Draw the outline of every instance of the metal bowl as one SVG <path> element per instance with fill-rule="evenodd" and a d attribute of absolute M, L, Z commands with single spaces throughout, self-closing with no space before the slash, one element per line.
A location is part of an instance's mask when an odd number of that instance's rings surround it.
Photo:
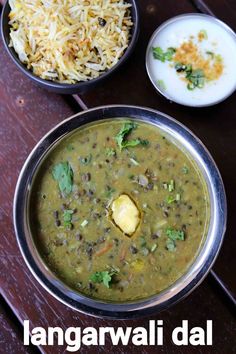
<path fill-rule="evenodd" d="M 211 156 L 199 139 L 195 136 L 184 126 L 172 118 L 160 112 L 151 109 L 133 106 L 119 105 L 112 105 L 91 109 L 75 115 L 59 124 L 40 140 L 27 159 L 20 174 L 16 188 L 14 200 L 14 225 L 18 243 L 22 254 L 29 268 L 40 284 L 56 298 L 68 306 L 81 312 L 95 316 L 121 319 L 129 319 L 151 314 L 167 308 L 183 298 L 195 288 L 204 278 L 212 266 L 220 249 L 226 226 L 226 216 L 227 212 L 226 199 L 223 183 L 218 170 Z M 194 160 L 201 172 L 206 182 L 210 200 L 210 220 L 208 233 L 201 249 L 195 260 L 186 273 L 168 288 L 160 293 L 147 299 L 123 303 L 107 302 L 93 299 L 78 293 L 67 286 L 52 273 L 42 260 L 33 241 L 29 225 L 29 204 L 33 181 L 42 162 L 49 151 L 66 136 L 75 130 L 88 124 L 92 124 L 110 120 L 119 119 L 120 116 L 147 122 L 159 128 L 166 133 Z"/>
<path fill-rule="evenodd" d="M 236 33 L 226 24 L 222 21 L 212 16 L 204 14 L 194 13 L 189 13 L 185 14 L 179 15 L 169 19 L 163 23 L 155 30 L 150 39 L 147 47 L 146 54 L 146 70 L 150 80 L 152 84 L 158 93 L 170 101 L 186 106 L 197 107 L 205 107 L 215 105 L 225 100 L 235 92 L 236 88 L 236 79 L 235 82 L 234 88 L 225 95 L 220 99 L 214 101 L 214 102 L 202 104 L 200 100 L 195 105 L 190 103 L 185 103 L 181 100 L 173 99 L 165 90 L 160 88 L 157 83 L 155 78 L 153 76 L 149 60 L 150 52 L 152 48 L 154 41 L 161 31 L 170 25 L 176 22 L 187 19 L 193 19 L 197 18 L 201 19 L 205 19 L 212 22 L 217 24 L 219 26 L 225 31 L 232 37 L 234 41 L 236 47 Z"/>
<path fill-rule="evenodd" d="M 37 76 L 30 70 L 20 61 L 18 56 L 13 47 L 9 47 L 10 39 L 10 31 L 9 20 L 8 15 L 9 17 L 10 8 L 8 0 L 7 0 L 3 8 L 1 16 L 1 28 L 2 36 L 5 48 L 13 61 L 22 72 L 29 78 L 34 82 L 43 88 L 47 89 L 47 90 L 62 94 L 73 94 L 86 92 L 88 90 L 95 87 L 109 77 L 123 65 L 126 61 L 134 50 L 136 43 L 138 39 L 139 31 L 139 15 L 138 6 L 135 0 L 127 0 L 127 2 L 132 4 L 131 11 L 131 15 L 133 23 L 129 45 L 122 57 L 119 60 L 116 65 L 96 78 L 88 81 L 80 82 L 73 84 L 69 84 L 59 83 L 55 81 L 46 80 L 41 78 Z"/>

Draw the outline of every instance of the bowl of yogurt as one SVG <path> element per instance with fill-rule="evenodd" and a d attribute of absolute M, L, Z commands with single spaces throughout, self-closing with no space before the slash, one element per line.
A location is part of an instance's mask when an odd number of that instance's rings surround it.
<path fill-rule="evenodd" d="M 229 97 L 236 89 L 236 34 L 230 27 L 221 21 L 211 16 L 202 14 L 185 14 L 170 19 L 162 24 L 153 34 L 148 45 L 146 55 L 146 67 L 148 75 L 153 85 L 157 91 L 171 101 L 187 106 L 199 107 L 210 106 L 219 103 Z"/>

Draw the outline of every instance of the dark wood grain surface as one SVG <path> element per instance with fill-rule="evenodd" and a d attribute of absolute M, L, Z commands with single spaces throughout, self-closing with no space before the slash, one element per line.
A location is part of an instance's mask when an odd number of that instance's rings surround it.
<path fill-rule="evenodd" d="M 46 92 L 35 86 L 20 73 L 5 53 L 2 42 L 0 42 L 0 179 L 1 183 L 0 202 L 0 268 L 0 288 L 1 294 L 21 323 L 26 319 L 30 319 L 31 327 L 40 326 L 60 326 L 65 329 L 71 326 L 112 326 L 136 326 L 141 325 L 147 327 L 149 319 L 142 319 L 134 321 L 111 321 L 96 319 L 77 313 L 57 301 L 40 286 L 30 273 L 21 256 L 16 242 L 12 224 L 12 200 L 16 181 L 20 170 L 27 155 L 39 139 L 54 125 L 75 112 L 76 108 L 71 98 L 64 97 Z M 220 169 L 224 180 L 228 197 L 229 217 L 228 228 L 223 246 L 214 268 L 236 295 L 235 266 L 236 242 L 234 232 L 236 225 L 236 196 L 235 187 L 236 151 L 235 147 L 236 125 L 235 119 L 236 103 L 235 94 L 222 104 L 208 109 L 193 109 L 171 104 L 156 94 L 147 77 L 144 65 L 145 50 L 150 35 L 160 23 L 172 16 L 183 13 L 196 11 L 190 0 L 175 1 L 171 0 L 139 0 L 141 11 L 141 31 L 138 45 L 132 57 L 124 67 L 108 81 L 93 91 L 88 92 L 81 97 L 86 104 L 91 107 L 103 104 L 118 103 L 138 104 L 155 108 L 173 116 L 185 124 L 196 133 L 210 150 Z M 153 319 L 163 319 L 165 326 L 165 344 L 157 350 L 150 347 L 139 349 L 133 346 L 112 348 L 109 341 L 105 347 L 96 348 L 82 347 L 81 353 L 109 352 L 120 353 L 203 353 L 226 354 L 236 353 L 236 323 L 234 313 L 219 292 L 207 278 L 190 296 L 169 310 L 153 317 Z M 182 319 L 187 319 L 192 326 L 204 326 L 207 319 L 213 320 L 214 330 L 214 346 L 210 348 L 178 348 L 169 341 L 171 330 L 181 324 Z M 14 336 L 16 330 L 12 321 L 8 320 L 6 312 L 0 308 L 0 353 L 27 353 L 27 349 L 23 349 L 20 336 Z M 236 28 L 236 11 L 235 0 L 207 0 L 208 4 L 217 16 Z M 64 347 L 46 347 L 40 349 L 47 353 L 64 353 Z M 10 349 L 6 344 L 14 337 L 17 344 Z"/>
<path fill-rule="evenodd" d="M 7 311 L 1 303 L 3 299 L 0 299 L 0 353 L 3 348 L 4 348 L 4 352 L 7 353 L 24 353 L 28 354 L 32 353 L 32 346 L 31 348 L 27 348 L 23 346 L 22 339 L 23 335 L 22 330 L 19 329 L 16 323 L 17 321 L 13 316 L 13 319 L 11 315 L 9 317 L 9 311 Z"/>

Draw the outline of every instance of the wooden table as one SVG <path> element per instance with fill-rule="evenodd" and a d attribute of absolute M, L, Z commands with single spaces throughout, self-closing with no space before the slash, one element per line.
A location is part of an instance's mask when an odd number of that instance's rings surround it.
<path fill-rule="evenodd" d="M 56 300 L 43 289 L 33 277 L 24 263 L 16 242 L 12 224 L 12 200 L 17 177 L 25 159 L 35 144 L 46 132 L 60 121 L 81 109 L 72 98 L 49 93 L 35 86 L 19 72 L 7 55 L 0 40 L 0 178 L 1 183 L 0 202 L 0 240 L 0 289 L 1 293 L 0 304 L 0 353 L 25 353 L 32 352 L 32 348 L 24 348 L 22 342 L 22 321 L 29 318 L 32 327 L 39 326 L 60 326 L 64 329 L 71 326 L 93 326 L 97 328 L 101 326 L 148 326 L 148 319 L 124 322 L 95 319 L 78 313 L 68 308 Z M 236 294 L 235 268 L 236 242 L 235 236 L 236 224 L 236 190 L 235 186 L 236 152 L 235 146 L 236 128 L 235 114 L 236 108 L 236 95 L 231 96 L 228 100 L 214 107 L 203 109 L 193 109 L 171 104 L 156 94 L 146 74 L 144 63 L 145 51 L 149 37 L 156 27 L 169 18 L 178 14 L 197 11 L 190 0 L 139 0 L 141 11 L 141 32 L 137 47 L 128 63 L 108 81 L 101 86 L 81 96 L 82 101 L 89 107 L 114 103 L 123 103 L 150 106 L 173 116 L 183 123 L 199 136 L 211 152 L 222 174 L 228 197 L 229 214 L 227 231 L 224 243 L 214 268 L 230 289 Z M 97 348 L 82 347 L 81 353 L 109 352 L 120 353 L 197 353 L 231 354 L 236 352 L 236 328 L 235 313 L 215 284 L 208 278 L 187 298 L 169 310 L 152 317 L 152 319 L 163 319 L 165 325 L 164 346 L 157 349 L 150 347 L 137 348 L 133 346 L 112 348 L 110 342 L 104 347 Z M 213 320 L 214 346 L 210 347 L 176 347 L 168 339 L 174 327 L 180 325 L 182 319 L 188 319 L 191 326 L 204 326 L 207 319 Z M 207 0 L 206 3 L 215 14 L 236 30 L 236 0 Z M 47 353 L 63 353 L 64 347 L 43 347 L 41 351 Z"/>

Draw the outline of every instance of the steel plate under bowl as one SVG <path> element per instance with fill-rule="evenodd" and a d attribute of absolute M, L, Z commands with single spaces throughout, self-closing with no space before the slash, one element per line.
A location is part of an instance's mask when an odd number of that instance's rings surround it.
<path fill-rule="evenodd" d="M 227 214 L 226 198 L 223 183 L 219 172 L 211 156 L 200 140 L 184 126 L 172 118 L 160 112 L 147 108 L 123 105 L 112 105 L 91 109 L 75 115 L 60 123 L 41 139 L 30 154 L 23 167 L 17 183 L 14 199 L 14 225 L 18 243 L 22 254 L 30 270 L 42 286 L 57 299 L 68 306 L 83 313 L 103 318 L 130 319 L 155 313 L 167 308 L 183 298 L 193 290 L 204 278 L 212 266 L 220 249 L 225 231 Z M 107 120 L 118 119 L 122 117 L 139 120 L 157 126 L 167 134 L 194 160 L 201 172 L 208 188 L 211 215 L 208 232 L 204 243 L 195 260 L 186 273 L 167 289 L 156 295 L 146 299 L 123 303 L 107 302 L 90 298 L 83 295 L 68 287 L 52 273 L 42 260 L 33 241 L 29 225 L 29 202 L 33 181 L 40 165 L 49 151 L 63 138 L 78 128 L 88 124 L 98 123 Z"/>

